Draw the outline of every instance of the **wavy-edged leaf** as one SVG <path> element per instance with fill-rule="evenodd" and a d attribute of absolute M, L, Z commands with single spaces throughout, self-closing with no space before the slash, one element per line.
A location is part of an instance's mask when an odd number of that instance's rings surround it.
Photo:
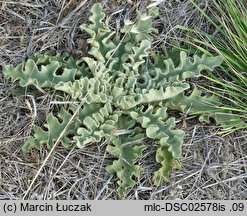
<path fill-rule="evenodd" d="M 40 127 L 36 126 L 34 128 L 34 135 L 26 140 L 26 141 L 23 146 L 23 151 L 27 151 L 33 146 L 37 148 L 38 149 L 40 149 L 43 144 L 47 144 L 48 149 L 52 148 L 54 144 L 60 136 L 62 134 L 61 144 L 65 147 L 69 147 L 70 145 L 70 141 L 74 141 L 71 139 L 71 135 L 73 136 L 74 132 L 79 128 L 80 121 L 76 118 L 73 122 L 72 124 L 68 125 L 69 122 L 72 117 L 72 115 L 69 111 L 62 108 L 57 117 L 56 117 L 51 113 L 48 115 L 47 122 L 44 126 L 44 130 Z"/>
<path fill-rule="evenodd" d="M 143 136 L 140 131 L 137 127 L 130 135 L 122 135 L 114 139 L 111 144 L 108 144 L 107 151 L 119 159 L 114 161 L 113 161 L 112 165 L 110 165 L 106 168 L 109 173 L 116 173 L 119 180 L 117 182 L 119 187 L 118 187 L 117 191 L 120 196 L 123 196 L 127 188 L 133 187 L 136 183 L 135 178 L 140 176 L 144 169 L 137 165 L 134 165 L 137 159 L 141 157 L 143 151 L 146 147 L 142 144 L 142 140 Z M 137 140 L 140 142 L 136 145 Z"/>
<path fill-rule="evenodd" d="M 157 140 L 158 148 L 156 154 L 156 161 L 161 164 L 161 168 L 155 172 L 154 180 L 155 178 L 155 183 L 159 182 L 158 186 L 164 182 L 167 178 L 169 173 L 172 169 L 172 161 L 176 158 L 180 157 L 181 153 L 181 148 L 183 143 L 184 131 L 174 129 L 175 125 L 175 118 L 172 117 L 167 119 L 166 108 L 161 107 L 155 110 L 153 106 L 149 106 L 146 111 L 142 111 L 142 109 L 133 111 L 131 112 L 131 116 L 139 123 L 140 123 L 143 128 L 146 128 L 146 133 L 148 137 Z"/>
<path fill-rule="evenodd" d="M 112 136 L 113 132 L 113 131 L 116 127 L 116 124 L 118 120 L 118 118 L 121 114 L 121 112 L 117 110 L 112 110 L 112 106 L 108 103 L 106 103 L 106 104 L 96 111 L 92 112 L 87 112 L 89 111 L 85 109 L 87 109 L 91 106 L 91 110 L 95 110 L 94 109 L 93 105 L 92 105 L 85 106 L 83 111 L 82 109 L 80 113 L 79 112 L 80 118 L 81 120 L 82 118 L 83 125 L 79 125 L 81 126 L 77 129 L 77 135 L 73 137 L 77 141 L 77 146 L 81 148 L 85 146 L 87 143 L 94 142 L 99 142 L 103 137 L 108 138 Z"/>
<path fill-rule="evenodd" d="M 88 74 L 84 66 L 80 66 L 76 61 L 71 59 L 65 60 L 65 55 L 62 56 L 58 55 L 55 57 L 49 56 L 45 54 L 37 54 L 30 57 L 27 61 L 20 64 L 15 67 L 11 65 L 5 65 L 3 72 L 7 78 L 11 78 L 12 82 L 13 82 L 18 80 L 21 86 L 24 87 L 31 85 L 35 85 L 37 89 L 40 89 L 49 87 L 53 87 L 60 82 L 66 82 L 71 81 L 71 82 L 75 81 L 76 77 L 80 77 Z"/>

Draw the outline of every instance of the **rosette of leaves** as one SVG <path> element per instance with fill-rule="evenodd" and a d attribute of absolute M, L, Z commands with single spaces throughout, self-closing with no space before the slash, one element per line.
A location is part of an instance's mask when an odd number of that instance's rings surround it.
<path fill-rule="evenodd" d="M 91 48 L 87 55 L 77 59 L 66 54 L 53 56 L 46 54 L 34 54 L 26 61 L 14 67 L 10 65 L 4 67 L 4 75 L 14 81 L 19 81 L 20 87 L 35 86 L 38 90 L 55 89 L 57 94 L 64 92 L 70 95 L 73 100 L 85 101 L 70 125 L 68 124 L 78 108 L 74 105 L 62 106 L 58 113 L 50 113 L 43 127 L 35 126 L 33 130 L 33 136 L 27 139 L 22 149 L 26 151 L 33 146 L 40 149 L 43 144 L 47 144 L 48 148 L 52 147 L 62 132 L 61 144 L 66 147 L 75 142 L 78 147 L 82 148 L 88 143 L 96 143 L 108 138 L 108 152 L 117 158 L 107 169 L 110 173 L 117 173 L 119 187 L 118 192 L 121 197 L 128 187 L 133 187 L 136 183 L 136 179 L 143 173 L 143 168 L 136 164 L 146 146 L 143 137 L 147 137 L 154 140 L 157 147 L 156 159 L 159 169 L 153 174 L 153 180 L 156 185 L 160 185 L 167 180 L 172 169 L 177 166 L 177 159 L 180 155 L 183 142 L 184 132 L 176 127 L 175 118 L 168 115 L 167 110 L 171 109 L 183 112 L 203 110 L 221 105 L 212 98 L 202 97 L 198 90 L 193 91 L 191 96 L 185 96 L 185 91 L 190 89 L 190 85 L 186 82 L 187 78 L 199 77 L 202 70 L 212 70 L 221 63 L 220 57 L 195 56 L 191 59 L 185 52 L 181 52 L 176 58 L 176 64 L 169 58 L 160 53 L 150 53 L 152 38 L 151 34 L 157 31 L 152 25 L 152 18 L 156 12 L 150 10 L 147 14 L 139 13 L 135 22 L 126 20 L 120 33 L 112 30 L 104 21 L 105 15 L 100 4 L 95 4 L 91 10 L 92 14 L 89 19 L 91 23 L 88 25 L 84 24 L 80 27 L 89 34 L 87 42 Z M 118 135 L 117 130 L 126 130 L 126 134 Z M 212 116 L 205 114 L 201 119 L 207 119 Z M 209 103 L 202 103 L 206 99 Z"/>

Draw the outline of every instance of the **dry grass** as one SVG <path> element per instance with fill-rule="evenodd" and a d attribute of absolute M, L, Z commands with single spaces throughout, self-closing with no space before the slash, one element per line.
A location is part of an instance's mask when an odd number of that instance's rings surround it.
<path fill-rule="evenodd" d="M 92 144 L 83 149 L 74 148 L 66 149 L 58 146 L 48 159 L 49 152 L 45 149 L 39 152 L 34 150 L 26 154 L 22 152 L 21 147 L 24 141 L 30 134 L 34 121 L 42 125 L 51 106 L 50 102 L 56 99 L 51 92 L 37 97 L 35 101 L 38 116 L 34 119 L 33 112 L 30 108 L 32 104 L 32 98 L 28 96 L 15 100 L 9 96 L 9 92 L 15 88 L 15 84 L 8 83 L 0 71 L 0 199 L 22 199 L 26 193 L 33 179 L 40 167 L 44 166 L 26 197 L 30 199 L 118 199 L 116 192 L 116 177 L 107 173 L 104 168 L 111 163 L 113 158 L 106 151 L 106 143 Z M 201 124 L 196 121 L 187 120 L 186 137 L 181 160 L 182 168 L 171 175 L 171 181 L 159 188 L 152 186 L 151 177 L 153 170 L 157 169 L 154 159 L 155 147 L 151 143 L 139 163 L 145 168 L 146 172 L 138 181 L 137 186 L 126 194 L 125 199 L 247 199 L 246 168 L 246 133 L 241 131 L 221 137 L 217 135 L 218 127 Z M 53 53 L 67 51 L 74 55 L 80 55 L 88 51 L 85 45 L 86 34 L 80 31 L 79 25 L 87 21 L 89 14 L 89 9 L 93 3 L 99 1 L 67 0 L 32 1 L 24 0 L 18 1 L 0 0 L 0 67 L 5 64 L 16 64 L 22 61 L 33 52 L 46 52 Z M 177 1 L 165 1 L 159 5 L 160 9 L 160 16 L 155 20 L 155 24 L 159 29 L 159 35 L 155 37 L 154 48 L 164 42 L 168 44 L 177 37 L 182 37 L 183 33 L 179 30 L 174 29 L 175 25 L 201 26 L 204 30 L 210 27 L 187 2 Z M 136 8 L 143 11 L 151 1 L 123 1 L 103 0 L 103 4 L 106 12 L 109 16 L 108 21 L 113 28 L 119 28 L 124 19 L 134 17 Z M 200 3 L 206 7 L 206 0 Z"/>

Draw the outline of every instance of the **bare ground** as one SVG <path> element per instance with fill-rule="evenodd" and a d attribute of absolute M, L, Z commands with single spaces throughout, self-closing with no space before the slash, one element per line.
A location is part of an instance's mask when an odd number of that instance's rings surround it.
<path fill-rule="evenodd" d="M 74 55 L 80 56 L 87 51 L 86 41 L 87 35 L 79 30 L 79 25 L 87 21 L 90 14 L 89 9 L 92 4 L 100 1 L 66 0 L 32 1 L 24 0 L 18 1 L 0 0 L 0 199 L 32 199 L 118 199 L 116 192 L 116 176 L 107 173 L 104 168 L 111 163 L 113 158 L 106 151 L 106 143 L 92 144 L 82 149 L 75 147 L 67 149 L 58 146 L 51 155 L 44 147 L 41 152 L 33 149 L 30 153 L 23 153 L 21 147 L 25 140 L 31 133 L 34 121 L 42 124 L 54 98 L 51 92 L 39 97 L 35 101 L 38 115 L 35 120 L 31 108 L 33 99 L 29 96 L 16 100 L 9 96 L 9 92 L 15 88 L 16 84 L 11 83 L 3 77 L 1 70 L 3 64 L 17 64 L 24 60 L 33 52 L 46 52 L 53 53 L 67 51 Z M 172 172 L 170 181 L 160 187 L 155 187 L 151 182 L 152 173 L 157 167 L 154 159 L 155 147 L 151 143 L 139 162 L 145 169 L 145 173 L 138 181 L 137 185 L 126 194 L 125 199 L 247 199 L 246 166 L 246 131 L 239 131 L 223 136 L 217 135 L 220 129 L 212 124 L 208 125 L 200 123 L 196 119 L 191 120 L 187 119 L 185 143 L 183 147 L 183 154 L 180 159 L 182 169 Z M 183 36 L 183 32 L 173 27 L 178 24 L 195 27 L 210 31 L 210 26 L 191 6 L 187 1 L 165 1 L 159 5 L 161 15 L 155 20 L 155 24 L 159 29 L 159 35 L 155 36 L 154 48 L 163 43 L 168 46 L 173 41 Z M 134 17 L 136 9 L 144 10 L 152 1 L 121 1 L 105 0 L 101 1 L 108 16 L 108 21 L 112 24 L 112 28 L 118 28 L 118 23 L 122 22 L 124 18 Z M 207 10 L 207 0 L 200 2 L 203 9 Z M 31 182 L 37 174 L 37 179 L 30 189 Z M 43 170 L 38 171 L 43 164 Z"/>

